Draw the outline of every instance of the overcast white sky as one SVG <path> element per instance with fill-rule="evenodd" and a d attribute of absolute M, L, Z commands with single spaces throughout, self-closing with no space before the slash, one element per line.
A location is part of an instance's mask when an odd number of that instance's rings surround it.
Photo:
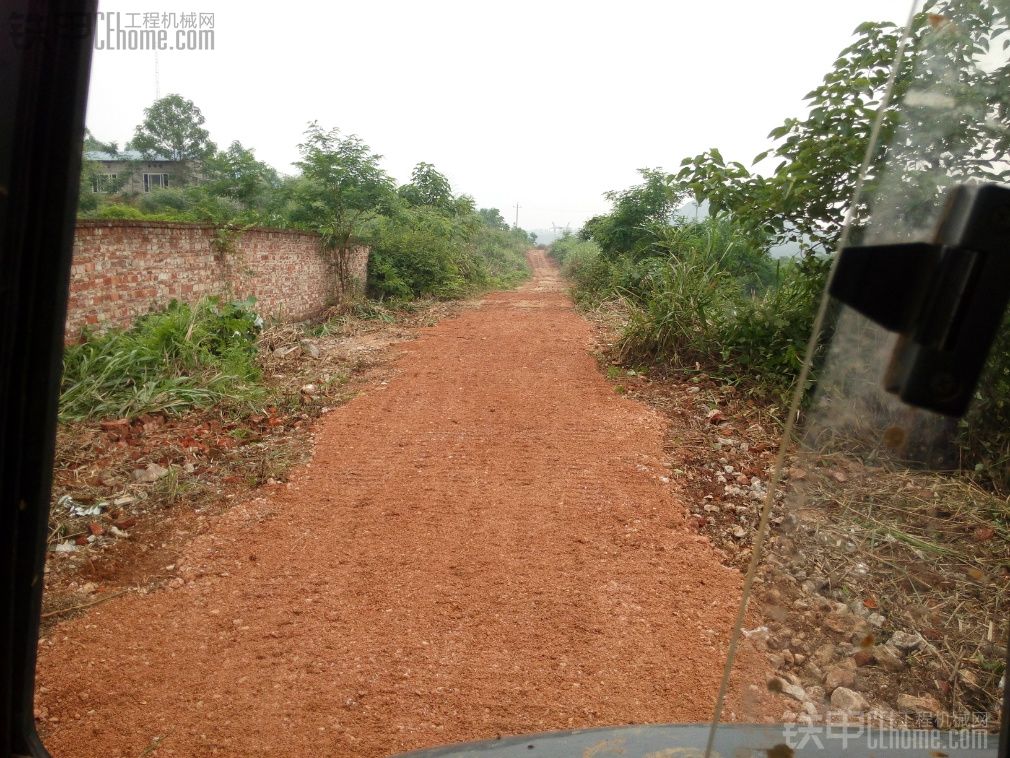
<path fill-rule="evenodd" d="M 107 0 L 102 11 L 195 11 L 215 14 L 215 51 L 166 51 L 158 54 L 161 95 L 176 92 L 194 101 L 204 113 L 212 138 L 222 147 L 237 139 L 279 170 L 290 174 L 305 125 L 312 119 L 360 136 L 383 157 L 386 170 L 403 182 L 416 162 L 429 161 L 449 177 L 456 191 L 472 194 L 480 206 L 498 207 L 511 222 L 518 201 L 520 226 L 530 229 L 569 223 L 574 227 L 608 207 L 601 193 L 635 184 L 639 167 L 675 168 L 682 158 L 712 147 L 746 163 L 767 145 L 766 134 L 786 117 L 803 113 L 802 97 L 820 81 L 858 23 L 867 20 L 905 21 L 909 0 L 793 0 L 698 2 L 624 0 L 620 2 L 380 0 L 262 3 L 207 0 L 188 5 L 152 0 L 126 3 Z M 147 51 L 95 51 L 87 124 L 99 138 L 125 143 L 155 96 L 155 54 Z"/>

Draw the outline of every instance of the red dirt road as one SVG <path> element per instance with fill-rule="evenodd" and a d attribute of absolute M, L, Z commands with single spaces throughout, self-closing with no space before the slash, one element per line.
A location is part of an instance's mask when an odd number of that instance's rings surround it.
<path fill-rule="evenodd" d="M 661 418 L 649 408 L 615 394 L 590 355 L 591 328 L 574 310 L 550 262 L 533 250 L 534 280 L 517 291 L 492 295 L 404 347 L 393 378 L 324 417 L 317 425 L 313 462 L 293 473 L 291 485 L 266 487 L 262 498 L 234 507 L 191 545 L 176 567 L 186 583 L 173 589 L 118 597 L 58 626 L 40 647 L 38 704 L 46 716 L 39 726 L 54 756 L 138 756 L 150 747 L 153 756 L 378 756 L 436 744 L 555 729 L 641 722 L 705 721 L 710 715 L 742 579 L 689 524 L 664 465 Z"/>

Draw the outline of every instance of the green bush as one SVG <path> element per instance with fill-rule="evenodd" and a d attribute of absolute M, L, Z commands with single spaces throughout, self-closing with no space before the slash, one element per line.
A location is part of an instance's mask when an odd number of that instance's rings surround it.
<path fill-rule="evenodd" d="M 596 244 L 567 235 L 554 243 L 551 254 L 560 261 L 578 302 L 591 304 L 615 297 L 621 298 L 628 308 L 629 320 L 618 346 L 621 357 L 628 362 L 661 362 L 680 368 L 697 367 L 731 381 L 747 383 L 759 391 L 786 392 L 798 376 L 827 271 L 825 259 L 812 258 L 776 263 L 770 259 L 763 241 L 734 226 L 730 218 L 710 218 L 652 227 L 649 237 L 640 236 L 635 255 L 602 255 Z"/>
<path fill-rule="evenodd" d="M 636 298 L 627 300 L 630 306 L 630 319 L 619 344 L 621 355 L 632 361 L 666 361 L 677 367 L 689 366 L 696 363 L 719 364 L 720 349 L 726 345 L 722 338 L 740 302 L 731 275 L 720 269 L 717 260 L 707 260 L 699 256 L 686 256 L 681 259 L 669 259 L 641 284 L 642 291 Z"/>
<path fill-rule="evenodd" d="M 371 248 L 369 259 L 368 283 L 369 293 L 376 297 L 398 299 L 427 296 L 445 299 L 456 298 L 493 287 L 512 286 L 529 274 L 523 253 L 529 243 L 525 233 L 491 229 L 474 213 L 456 216 L 431 206 L 402 208 L 393 215 L 376 219 L 371 228 L 368 240 Z"/>
<path fill-rule="evenodd" d="M 163 213 L 182 213 L 188 210 L 192 204 L 192 196 L 184 190 L 176 188 L 165 188 L 141 195 L 137 201 L 138 208 L 145 214 L 151 215 Z"/>
<path fill-rule="evenodd" d="M 139 220 L 145 217 L 142 211 L 132 206 L 114 203 L 99 206 L 92 217 L 102 219 L 116 219 Z"/>
<path fill-rule="evenodd" d="M 139 198 L 138 206 L 149 220 L 191 223 L 256 223 L 259 219 L 255 212 L 244 208 L 240 202 L 231 198 L 210 194 L 203 186 L 193 186 L 180 189 L 168 188 L 148 193 Z"/>
<path fill-rule="evenodd" d="M 482 224 L 477 230 L 473 243 L 475 253 L 483 262 L 489 277 L 488 286 L 495 288 L 512 288 L 529 277 L 530 271 L 525 255 L 526 250 L 531 246 L 526 233 L 520 230 L 505 230 Z"/>
<path fill-rule="evenodd" d="M 90 418 L 128 417 L 146 412 L 163 411 L 174 413 L 208 405 L 247 406 L 263 399 L 264 391 L 259 383 L 260 374 L 255 361 L 257 337 L 261 322 L 253 311 L 251 301 L 223 303 L 216 298 L 210 298 L 193 307 L 174 301 L 163 311 L 141 317 L 131 329 L 111 331 L 99 336 L 85 334 L 82 342 L 65 349 L 59 416 L 64 420 Z"/>
<path fill-rule="evenodd" d="M 649 249 L 649 255 L 664 258 L 670 257 L 709 260 L 717 260 L 720 269 L 731 275 L 736 285 L 746 294 L 760 294 L 776 282 L 776 266 L 768 254 L 768 240 L 735 224 L 731 218 L 723 216 L 706 218 L 698 221 L 682 220 L 678 223 L 655 225 L 650 230 L 653 241 Z"/>
<path fill-rule="evenodd" d="M 460 265 L 464 253 L 465 239 L 451 219 L 435 209 L 423 207 L 406 209 L 392 217 L 381 217 L 376 222 L 370 238 L 371 247 L 368 282 L 371 293 L 379 297 L 399 298 L 429 295 L 448 298 L 460 293 L 466 288 Z"/>
<path fill-rule="evenodd" d="M 737 378 L 745 378 L 784 391 L 791 388 L 802 367 L 811 331 L 826 280 L 827 258 L 809 258 L 785 267 L 778 284 L 767 289 L 762 295 L 749 297 L 734 309 L 719 338 L 726 342 L 720 352 L 721 361 L 731 370 L 726 373 Z"/>
<path fill-rule="evenodd" d="M 551 245 L 550 254 L 561 266 L 562 273 L 573 285 L 573 295 L 579 304 L 593 304 L 616 295 L 616 284 L 613 264 L 601 254 L 601 250 L 595 242 L 580 239 L 572 234 L 565 234 Z"/>

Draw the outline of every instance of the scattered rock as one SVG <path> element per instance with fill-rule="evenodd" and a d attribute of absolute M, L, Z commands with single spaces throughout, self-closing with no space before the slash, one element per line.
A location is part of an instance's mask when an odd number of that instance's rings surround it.
<path fill-rule="evenodd" d="M 842 616 L 837 614 L 829 614 L 824 618 L 823 625 L 828 629 L 839 634 L 846 634 L 855 630 L 861 624 L 865 626 L 863 622 L 850 615 L 846 616 Z"/>
<path fill-rule="evenodd" d="M 823 643 L 813 654 L 813 659 L 814 663 L 824 666 L 831 662 L 836 656 L 836 650 L 835 645 L 828 643 Z"/>
<path fill-rule="evenodd" d="M 772 691 L 781 692 L 785 695 L 791 697 L 798 702 L 802 702 L 807 699 L 807 691 L 798 684 L 794 684 L 787 679 L 783 679 L 780 675 L 773 680 Z"/>
<path fill-rule="evenodd" d="M 830 700 L 832 708 L 852 714 L 860 713 L 864 711 L 868 708 L 868 704 L 862 695 L 846 687 L 838 687 L 832 692 Z"/>
<path fill-rule="evenodd" d="M 742 630 L 744 637 L 752 642 L 759 650 L 766 650 L 769 646 L 770 633 L 767 626 L 760 626 L 750 630 Z"/>
<path fill-rule="evenodd" d="M 320 358 L 320 351 L 318 347 L 314 344 L 308 341 L 302 341 L 301 346 L 303 351 L 311 357 L 314 358 Z"/>
<path fill-rule="evenodd" d="M 733 537 L 737 539 L 741 539 L 745 537 L 747 533 L 746 529 L 740 525 L 735 525 L 732 531 Z"/>
<path fill-rule="evenodd" d="M 311 383 L 302 386 L 300 390 L 302 394 L 310 396 L 316 395 L 318 391 L 317 385 Z"/>
<path fill-rule="evenodd" d="M 906 655 L 920 648 L 924 642 L 920 635 L 900 631 L 896 631 L 886 643 Z"/>
<path fill-rule="evenodd" d="M 915 696 L 903 693 L 897 697 L 896 705 L 898 710 L 907 713 L 913 713 L 920 714 L 925 713 L 936 716 L 942 713 L 942 707 L 938 701 L 931 696 Z"/>
<path fill-rule="evenodd" d="M 879 628 L 884 626 L 886 619 L 881 614 L 877 613 L 872 613 L 867 616 L 867 622 L 874 626 Z"/>
<path fill-rule="evenodd" d="M 133 476 L 136 481 L 142 483 L 152 483 L 160 479 L 169 473 L 168 469 L 161 466 L 156 463 L 152 462 L 144 469 L 137 469 L 133 471 Z"/>
<path fill-rule="evenodd" d="M 830 668 L 826 673 L 824 681 L 824 685 L 827 692 L 832 692 L 839 687 L 850 687 L 855 683 L 856 675 L 856 666 L 855 661 L 849 658 Z"/>
<path fill-rule="evenodd" d="M 853 656 L 853 659 L 856 665 L 861 667 L 870 665 L 876 662 L 875 653 L 873 650 L 866 649 L 862 649 L 855 652 Z"/>
<path fill-rule="evenodd" d="M 826 699 L 826 694 L 823 687 L 816 685 L 810 687 L 806 687 L 807 696 L 809 701 L 816 703 L 823 703 Z"/>
<path fill-rule="evenodd" d="M 889 644 L 875 646 L 872 650 L 872 655 L 876 663 L 882 668 L 891 672 L 897 672 L 902 670 L 906 667 L 905 662 L 899 652 Z"/>
<path fill-rule="evenodd" d="M 823 681 L 824 673 L 822 669 L 814 663 L 808 660 L 806 664 L 803 668 L 804 673 L 811 679 L 815 681 Z"/>

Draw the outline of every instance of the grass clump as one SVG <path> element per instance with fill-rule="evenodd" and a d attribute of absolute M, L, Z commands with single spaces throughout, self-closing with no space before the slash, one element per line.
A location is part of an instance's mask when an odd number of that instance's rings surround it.
<path fill-rule="evenodd" d="M 552 253 L 573 285 L 573 295 L 581 305 L 593 306 L 607 300 L 620 299 L 628 311 L 628 321 L 618 345 L 620 359 L 627 364 L 642 362 L 667 365 L 681 369 L 698 369 L 735 383 L 742 383 L 758 393 L 785 395 L 794 383 L 802 365 L 806 344 L 826 275 L 826 262 L 812 257 L 775 261 L 769 256 L 765 242 L 740 229 L 728 218 L 708 218 L 698 221 L 681 220 L 674 224 L 657 225 L 643 234 L 634 254 L 602 250 L 595 242 L 568 235 L 553 243 Z"/>
<path fill-rule="evenodd" d="M 123 418 L 151 412 L 177 413 L 212 405 L 249 407 L 266 398 L 256 361 L 256 341 L 262 322 L 252 309 L 252 301 L 223 302 L 218 298 L 208 298 L 194 307 L 174 301 L 164 310 L 143 316 L 129 330 L 115 330 L 96 336 L 84 333 L 84 341 L 66 348 L 59 408 L 61 421 L 103 418 Z"/>

